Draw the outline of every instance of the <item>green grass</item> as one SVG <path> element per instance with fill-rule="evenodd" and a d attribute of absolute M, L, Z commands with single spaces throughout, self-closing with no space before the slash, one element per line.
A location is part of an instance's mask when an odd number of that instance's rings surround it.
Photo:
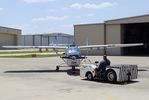
<path fill-rule="evenodd" d="M 36 55 L 36 57 L 32 57 L 32 55 L 27 55 L 19 56 L 21 55 L 17 56 L 0 56 L 0 58 L 38 58 L 51 57 L 55 57 L 59 55 L 53 54 L 50 55 Z"/>
<path fill-rule="evenodd" d="M 42 50 L 42 52 L 40 52 L 40 51 L 36 49 L 35 51 L 34 49 L 32 50 L 32 49 L 27 51 L 23 50 L 25 51 L 20 50 L 19 52 L 19 50 L 5 51 L 0 51 L 0 55 L 3 54 L 23 54 L 30 53 L 27 55 L 19 55 L 5 56 L 0 56 L 0 58 L 37 58 L 50 57 L 54 57 L 59 55 L 55 54 L 51 54 L 43 55 L 37 54 L 36 57 L 32 57 L 33 54 L 38 53 L 42 53 L 40 54 L 45 53 L 50 53 L 55 52 L 55 51 L 51 49 L 47 51 L 46 50 Z M 64 52 L 64 50 L 58 50 L 58 52 Z"/>
<path fill-rule="evenodd" d="M 28 53 L 45 53 L 54 52 L 56 51 L 50 50 L 48 51 L 44 50 L 41 52 L 38 50 L 32 50 L 28 51 L 6 51 L 0 52 L 0 54 L 15 54 Z M 58 50 L 59 52 L 63 52 L 65 50 Z"/>

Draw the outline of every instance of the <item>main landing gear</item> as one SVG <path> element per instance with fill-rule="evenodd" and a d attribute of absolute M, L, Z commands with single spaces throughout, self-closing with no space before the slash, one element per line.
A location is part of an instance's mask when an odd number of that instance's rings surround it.
<path fill-rule="evenodd" d="M 56 71 L 59 71 L 59 66 L 56 66 Z"/>

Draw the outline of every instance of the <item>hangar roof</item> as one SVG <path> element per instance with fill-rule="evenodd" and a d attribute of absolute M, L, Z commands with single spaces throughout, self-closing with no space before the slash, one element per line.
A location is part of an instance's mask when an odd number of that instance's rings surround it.
<path fill-rule="evenodd" d="M 31 36 L 29 35 L 41 36 L 41 35 L 44 36 L 72 36 L 74 35 L 63 33 L 43 33 L 41 34 L 26 34 L 23 36 L 28 36 L 26 35 Z"/>
<path fill-rule="evenodd" d="M 42 35 L 51 36 L 74 36 L 69 34 L 63 33 L 46 33 Z"/>
<path fill-rule="evenodd" d="M 19 29 L 12 28 L 0 26 L 0 33 L 4 33 L 8 34 L 6 33 L 11 34 L 17 34 L 15 35 L 21 34 L 21 30 Z"/>
<path fill-rule="evenodd" d="M 105 21 L 106 24 L 122 24 L 135 23 L 145 23 L 149 22 L 149 14 L 145 14 L 147 15 L 136 16 L 123 18 L 111 20 Z"/>
<path fill-rule="evenodd" d="M 82 26 L 95 25 L 103 25 L 105 23 L 91 23 L 87 24 L 78 24 L 73 26 Z"/>

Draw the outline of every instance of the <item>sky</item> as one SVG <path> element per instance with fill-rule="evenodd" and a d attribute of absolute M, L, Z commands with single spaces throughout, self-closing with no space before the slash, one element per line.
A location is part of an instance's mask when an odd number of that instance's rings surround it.
<path fill-rule="evenodd" d="M 22 34 L 37 34 L 59 32 L 61 33 L 74 34 L 74 32 L 73 25 L 82 24 L 99 23 L 103 23 L 104 21 L 114 19 L 128 17 L 149 14 L 149 1 L 147 0 L 0 0 L 0 26 L 2 26 L 20 29 L 22 30 Z"/>

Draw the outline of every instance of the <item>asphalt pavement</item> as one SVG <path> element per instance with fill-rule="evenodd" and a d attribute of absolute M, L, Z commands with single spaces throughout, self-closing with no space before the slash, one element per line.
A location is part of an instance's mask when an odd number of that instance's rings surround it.
<path fill-rule="evenodd" d="M 59 57 L 43 58 L 0 58 L 0 100 L 83 100 L 81 99 L 90 100 L 132 100 L 130 99 L 139 100 L 148 100 L 149 98 L 149 94 L 148 96 L 149 90 L 149 58 L 147 57 L 128 57 L 114 56 L 110 56 L 109 59 L 111 60 L 112 64 L 136 64 L 139 66 L 138 79 L 134 80 L 130 83 L 114 84 L 107 83 L 103 81 L 97 80 L 93 81 L 89 81 L 82 79 L 79 75 L 79 73 L 75 74 L 71 74 L 71 68 L 69 67 L 60 68 L 61 72 L 56 72 L 55 70 L 57 65 L 63 62 Z M 100 56 L 90 56 L 89 59 L 93 62 L 97 60 L 99 61 L 103 58 Z"/>

